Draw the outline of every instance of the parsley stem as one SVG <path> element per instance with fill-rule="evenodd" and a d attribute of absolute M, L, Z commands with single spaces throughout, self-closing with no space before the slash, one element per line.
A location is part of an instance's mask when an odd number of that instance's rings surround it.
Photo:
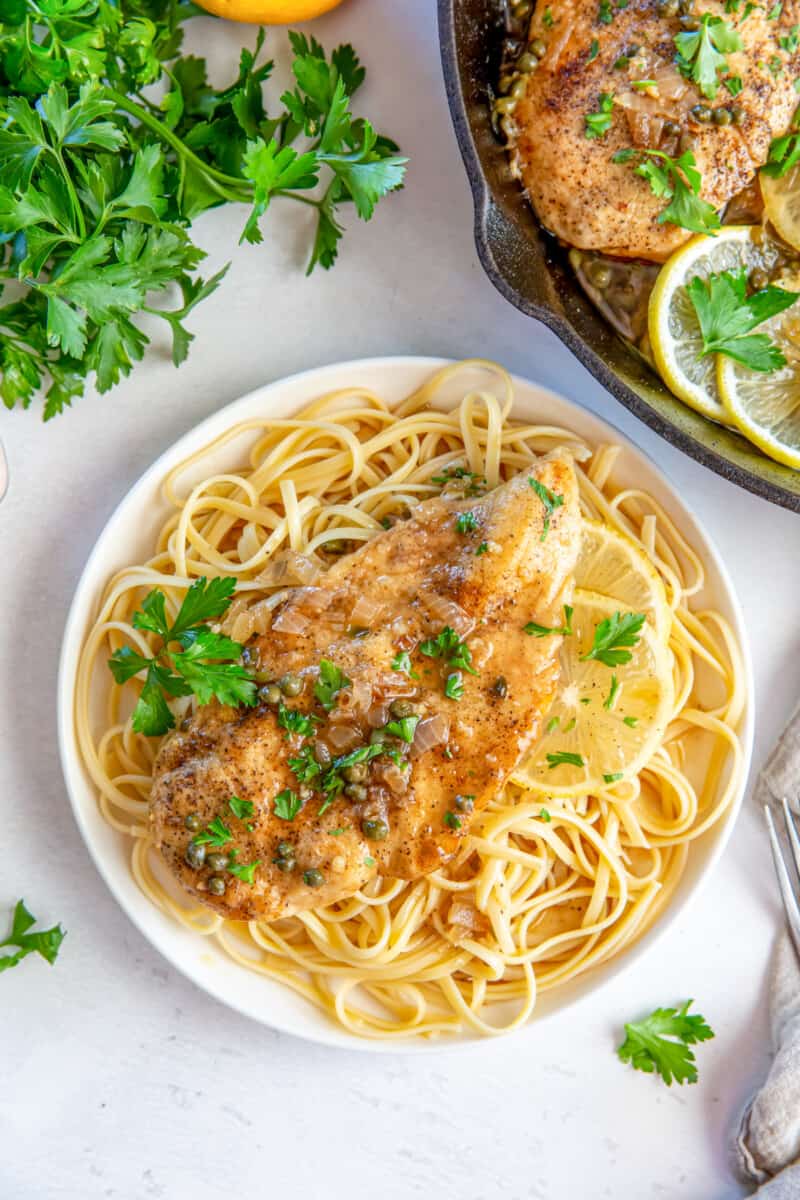
<path fill-rule="evenodd" d="M 217 190 L 221 196 L 234 201 L 251 202 L 253 193 L 252 184 L 246 179 L 230 176 L 218 170 L 194 154 L 181 139 L 165 126 L 162 120 L 155 117 L 145 108 L 112 89 L 105 86 L 104 92 L 117 106 L 132 115 L 164 141 L 168 143 L 181 158 L 189 162 L 205 175 L 209 181 L 237 191 L 236 195 L 217 186 Z"/>
<path fill-rule="evenodd" d="M 51 151 L 57 162 L 68 192 L 75 217 L 77 218 L 78 232 L 82 241 L 86 239 L 87 232 L 83 209 L 78 198 L 71 176 L 61 153 L 58 149 L 51 147 Z"/>

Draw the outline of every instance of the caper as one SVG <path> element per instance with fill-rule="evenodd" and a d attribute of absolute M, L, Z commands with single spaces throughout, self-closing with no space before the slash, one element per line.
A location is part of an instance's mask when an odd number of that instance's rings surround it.
<path fill-rule="evenodd" d="M 204 865 L 206 857 L 206 848 L 205 844 L 199 844 L 190 840 L 185 853 L 185 860 L 191 868 L 198 869 Z"/>
<path fill-rule="evenodd" d="M 527 51 L 521 55 L 516 64 L 517 70 L 523 73 L 528 73 L 537 69 L 539 60 L 536 54 L 529 51 Z"/>
<path fill-rule="evenodd" d="M 714 124 L 718 126 L 726 126 L 732 123 L 732 113 L 726 108 L 722 107 L 718 107 L 712 110 L 712 119 Z"/>
<path fill-rule="evenodd" d="M 215 852 L 208 855 L 206 860 L 206 864 L 213 872 L 220 872 L 226 870 L 229 865 L 229 855 L 219 852 Z"/>
<path fill-rule="evenodd" d="M 273 860 L 278 869 L 285 873 L 291 872 L 296 867 L 295 851 L 292 843 L 282 842 L 277 845 L 277 856 Z"/>
<path fill-rule="evenodd" d="M 314 743 L 313 753 L 316 762 L 322 766 L 326 766 L 330 765 L 332 758 L 331 750 L 325 742 L 318 741 Z"/>
<path fill-rule="evenodd" d="M 269 684 L 258 688 L 258 695 L 261 702 L 270 705 L 276 705 L 281 701 L 282 697 L 281 690 L 277 684 Z"/>
<path fill-rule="evenodd" d="M 762 268 L 756 267 L 749 273 L 748 281 L 752 289 L 756 291 L 762 290 L 769 286 L 770 280 L 769 274 Z"/>
<path fill-rule="evenodd" d="M 401 719 L 416 715 L 416 710 L 414 705 L 406 699 L 396 699 L 391 704 L 389 709 L 391 716 L 397 719 Z"/>
<path fill-rule="evenodd" d="M 680 17 L 680 24 L 685 31 L 696 32 L 701 28 L 701 21 L 696 16 L 687 15 Z"/>
<path fill-rule="evenodd" d="M 673 18 L 679 13 L 679 5 L 678 0 L 663 0 L 658 9 L 659 15 L 663 18 Z"/>
<path fill-rule="evenodd" d="M 691 110 L 691 114 L 695 121 L 702 123 L 709 123 L 712 119 L 712 111 L 707 105 L 701 104 L 695 104 Z"/>
<path fill-rule="evenodd" d="M 355 783 L 349 783 L 345 785 L 344 792 L 348 797 L 357 801 L 362 801 L 367 799 L 368 794 L 368 790 L 363 784 Z"/>
<path fill-rule="evenodd" d="M 735 125 L 741 124 L 744 118 L 744 110 L 739 106 L 733 106 L 730 111 L 733 123 Z"/>
<path fill-rule="evenodd" d="M 295 850 L 293 844 L 288 842 L 283 841 L 277 845 L 277 852 L 280 857 L 290 857 L 294 856 Z"/>
<path fill-rule="evenodd" d="M 306 886 L 315 888 L 321 886 L 324 882 L 324 876 L 317 868 L 311 868 L 303 872 L 303 880 Z"/>
<path fill-rule="evenodd" d="M 494 695 L 498 696 L 500 698 L 506 698 L 508 691 L 508 687 L 507 682 L 504 676 L 498 676 L 494 682 L 491 689 Z"/>
<path fill-rule="evenodd" d="M 191 813 L 186 816 L 184 824 L 187 829 L 191 831 L 198 831 L 203 825 L 202 819 L 198 813 Z"/>
<path fill-rule="evenodd" d="M 612 272 L 609 266 L 601 262 L 592 262 L 587 269 L 587 275 L 591 283 L 600 290 L 603 290 L 609 286 L 612 278 Z"/>
<path fill-rule="evenodd" d="M 388 837 L 389 831 L 388 823 L 382 819 L 379 818 L 375 819 L 364 819 L 361 825 L 362 831 L 365 837 L 371 840 L 378 841 L 384 840 Z"/>
<path fill-rule="evenodd" d="M 542 38 L 535 38 L 529 42 L 529 50 L 537 59 L 541 59 L 547 52 L 547 45 Z"/>
<path fill-rule="evenodd" d="M 296 859 L 293 857 L 281 857 L 273 860 L 278 869 L 284 873 L 290 873 L 296 868 Z"/>
<path fill-rule="evenodd" d="M 513 112 L 517 102 L 513 97 L 502 97 L 495 101 L 493 106 L 496 113 L 503 114 L 507 114 Z"/>
<path fill-rule="evenodd" d="M 507 94 L 515 80 L 513 74 L 503 74 L 498 81 L 498 92 L 502 95 Z M 381 523 L 385 528 L 389 528 L 390 524 L 385 524 L 383 523 L 389 519 L 384 517 Z"/>
<path fill-rule="evenodd" d="M 510 91 L 510 96 L 514 99 L 519 100 L 524 96 L 527 90 L 527 81 L 524 77 L 516 80 Z"/>
<path fill-rule="evenodd" d="M 208 880 L 207 885 L 208 891 L 215 895 L 220 896 L 225 893 L 227 884 L 225 879 L 220 875 L 212 875 Z"/>
<path fill-rule="evenodd" d="M 672 121 L 667 121 L 664 123 L 663 132 L 664 136 L 668 138 L 678 137 L 681 132 L 681 127 L 679 123 Z"/>
<path fill-rule="evenodd" d="M 289 697 L 298 697 L 303 690 L 303 679 L 298 675 L 291 673 L 286 673 L 279 681 L 279 686 L 282 693 Z"/>
<path fill-rule="evenodd" d="M 513 15 L 518 20 L 523 20 L 530 16 L 533 7 L 532 0 L 518 0 L 513 6 Z"/>
<path fill-rule="evenodd" d="M 464 812 L 472 812 L 474 809 L 474 796 L 458 794 L 455 798 L 454 805 L 457 811 Z"/>
<path fill-rule="evenodd" d="M 368 775 L 368 767 L 367 763 L 358 763 L 344 769 L 343 773 L 345 780 L 349 783 L 363 783 L 366 779 Z"/>

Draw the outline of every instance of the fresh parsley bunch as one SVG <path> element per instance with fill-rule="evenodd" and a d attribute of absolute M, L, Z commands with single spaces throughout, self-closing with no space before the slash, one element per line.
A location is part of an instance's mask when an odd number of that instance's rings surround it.
<path fill-rule="evenodd" d="M 351 112 L 350 102 L 366 75 L 351 45 L 339 46 L 328 58 L 316 39 L 290 33 L 295 87 L 282 95 L 280 112 L 268 114 L 261 89 L 274 64 L 260 60 L 265 35 L 259 30 L 254 51 L 242 50 L 238 76 L 220 91 L 209 85 L 204 59 L 181 54 L 182 22 L 198 11 L 185 0 L 0 0 L 0 281 L 15 281 L 15 295 L 0 307 L 0 395 L 7 407 L 29 406 L 35 393 L 45 389 L 44 418 L 52 418 L 83 393 L 90 374 L 101 392 L 111 389 L 142 357 L 150 340 L 135 319 L 145 312 L 168 323 L 175 365 L 185 360 L 192 337 L 183 322 L 195 306 L 218 287 L 225 270 L 205 280 L 195 273 L 205 254 L 188 235 L 192 220 L 209 208 L 236 201 L 252 206 L 239 240 L 261 242 L 260 221 L 274 197 L 290 197 L 317 209 L 317 227 L 308 269 L 333 266 L 342 234 L 341 208 L 352 204 L 360 218 L 369 220 L 379 199 L 402 184 L 406 160 L 396 154 L 397 146 Z M 177 293 L 181 300 L 170 308 L 163 300 Z"/>
<path fill-rule="evenodd" d="M 234 579 L 220 577 L 207 582 L 205 578 L 197 579 L 188 590 L 175 620 L 171 624 L 166 613 L 166 597 L 161 589 L 154 589 L 147 595 L 132 621 L 134 628 L 154 634 L 161 640 L 161 649 L 152 657 L 145 657 L 127 645 L 114 652 L 108 664 L 116 682 L 122 684 L 144 672 L 145 681 L 132 715 L 133 729 L 148 736 L 162 735 L 175 726 L 175 718 L 168 704 L 168 697 L 195 695 L 202 706 L 215 697 L 223 704 L 252 706 L 256 703 L 257 683 L 239 662 L 243 648 L 241 644 L 212 630 L 207 622 L 223 615 L 230 605 L 236 584 Z"/>

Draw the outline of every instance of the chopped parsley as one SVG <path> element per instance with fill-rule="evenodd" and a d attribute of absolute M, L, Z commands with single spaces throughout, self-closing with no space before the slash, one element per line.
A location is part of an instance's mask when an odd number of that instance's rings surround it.
<path fill-rule="evenodd" d="M 694 1055 L 689 1046 L 715 1037 L 714 1033 L 702 1015 L 687 1014 L 692 1001 L 688 1000 L 680 1009 L 672 1008 L 657 1009 L 643 1020 L 625 1024 L 625 1039 L 617 1050 L 618 1057 L 636 1069 L 649 1073 L 658 1073 L 668 1086 L 674 1081 L 679 1084 L 696 1082 L 698 1077 Z"/>
<path fill-rule="evenodd" d="M 420 653 L 428 657 L 445 659 L 448 665 L 465 670 L 473 675 L 478 673 L 471 665 L 471 652 L 465 641 L 462 641 L 451 627 L 445 626 L 435 639 L 425 639 L 419 646 Z"/>
<path fill-rule="evenodd" d="M 731 97 L 735 97 L 741 93 L 743 87 L 743 83 L 741 77 L 733 75 L 723 79 L 723 83 L 731 96 Z"/>
<path fill-rule="evenodd" d="M 619 163 L 635 162 L 634 172 L 647 180 L 654 195 L 669 201 L 656 220 L 659 224 L 668 223 L 699 233 L 712 233 L 721 227 L 719 217 L 711 204 L 699 197 L 703 177 L 696 168 L 696 161 L 692 152 L 688 150 L 676 158 L 658 150 L 626 148 L 616 152 L 612 157 L 612 162 Z"/>
<path fill-rule="evenodd" d="M 374 867 L 376 864 L 376 860 L 372 856 L 366 855 L 363 861 L 364 865 L 370 868 Z"/>
<path fill-rule="evenodd" d="M 544 626 L 532 621 L 523 626 L 523 630 L 526 634 L 539 638 L 552 635 L 570 636 L 573 632 L 571 623 L 574 609 L 569 605 L 564 605 L 563 611 L 565 619 L 563 625 L 559 627 L 550 627 Z"/>
<path fill-rule="evenodd" d="M 699 322 L 703 343 L 699 358 L 711 354 L 722 354 L 755 371 L 767 373 L 785 365 L 786 359 L 780 348 L 764 333 L 752 333 L 753 329 L 773 316 L 786 310 L 796 302 L 800 293 L 791 292 L 771 285 L 747 297 L 747 273 L 745 267 L 737 271 L 726 271 L 711 275 L 706 279 L 696 276 L 688 281 L 686 290 Z"/>
<path fill-rule="evenodd" d="M 335 705 L 338 692 L 344 688 L 351 686 L 351 680 L 344 675 L 342 671 L 329 660 L 323 658 L 320 662 L 319 671 L 319 677 L 314 686 L 314 695 L 326 711 L 330 711 Z"/>
<path fill-rule="evenodd" d="M 800 161 L 800 108 L 794 114 L 789 132 L 773 140 L 770 146 L 767 162 L 761 169 L 764 174 L 774 178 L 782 177 Z"/>
<path fill-rule="evenodd" d="M 204 844 L 216 848 L 221 848 L 234 839 L 230 829 L 218 815 L 209 824 L 206 829 L 196 834 L 192 841 L 198 845 Z"/>
<path fill-rule="evenodd" d="M 444 695 L 448 698 L 459 702 L 463 697 L 463 680 L 460 672 L 456 671 L 448 674 L 446 679 L 444 689 Z"/>
<path fill-rule="evenodd" d="M 291 709 L 281 701 L 279 703 L 277 720 L 280 727 L 284 729 L 288 738 L 293 732 L 308 736 L 314 732 L 314 723 L 321 723 L 321 718 L 311 715 L 302 714 L 299 710 Z"/>
<path fill-rule="evenodd" d="M 653 89 L 657 89 L 657 83 L 655 80 L 643 79 L 641 80 L 636 80 L 631 82 L 631 86 L 634 90 L 641 91 L 652 91 Z"/>
<path fill-rule="evenodd" d="M 612 122 L 612 113 L 614 102 L 614 93 L 604 93 L 599 94 L 597 111 L 584 114 L 585 130 L 585 138 L 590 139 L 601 138 L 609 129 Z"/>
<path fill-rule="evenodd" d="M 550 523 L 553 512 L 564 504 L 564 495 L 555 494 L 539 481 L 533 477 L 529 477 L 528 483 L 542 502 L 545 508 L 545 519 L 540 540 L 544 542 L 550 529 Z"/>
<path fill-rule="evenodd" d="M 596 38 L 591 41 L 588 58 L 589 63 L 593 61 L 598 57 L 600 47 L 599 46 L 599 42 Z"/>
<path fill-rule="evenodd" d="M 256 870 L 261 864 L 261 860 L 255 860 L 248 864 L 240 864 L 235 862 L 229 862 L 227 870 L 233 875 L 248 885 L 253 885 Z"/>
<path fill-rule="evenodd" d="M 460 534 L 464 534 L 474 531 L 478 526 L 478 521 L 473 512 L 468 511 L 458 515 L 455 523 L 456 531 Z"/>
<path fill-rule="evenodd" d="M 471 497 L 477 496 L 486 490 L 487 484 L 485 476 L 472 472 L 460 465 L 452 465 L 443 469 L 442 474 L 432 477 L 430 482 L 444 486 L 454 481 L 459 480 L 463 481 L 465 485 L 464 496 Z"/>
<path fill-rule="evenodd" d="M 546 823 L 551 823 L 551 815 L 547 809 L 543 807 L 538 814 L 540 819 Z"/>
<path fill-rule="evenodd" d="M 631 728 L 635 728 L 638 723 L 638 718 L 631 716 L 626 716 L 622 718 L 624 724 Z"/>
<path fill-rule="evenodd" d="M 26 908 L 24 900 L 20 899 L 15 907 L 12 919 L 12 928 L 7 938 L 0 942 L 0 948 L 10 947 L 15 948 L 13 953 L 0 955 L 0 972 L 14 967 L 30 954 L 37 953 L 52 966 L 55 962 L 66 933 L 59 924 L 47 930 L 30 932 L 37 919 Z"/>
<path fill-rule="evenodd" d="M 676 65 L 679 72 L 696 83 L 704 98 L 713 99 L 718 91 L 720 72 L 727 71 L 728 65 L 725 55 L 743 49 L 743 44 L 739 33 L 728 25 L 722 17 L 704 13 L 700 18 L 700 29 L 679 32 L 674 39 L 677 50 Z"/>
<path fill-rule="evenodd" d="M 782 2 L 776 2 L 769 11 L 768 16 L 768 20 L 778 20 L 781 14 L 783 6 Z"/>
<path fill-rule="evenodd" d="M 544 10 L 542 20 L 543 25 L 547 28 L 552 28 L 554 21 L 552 11 L 550 7 L 546 7 Z"/>
<path fill-rule="evenodd" d="M 560 751 L 555 753 L 547 753 L 546 758 L 549 770 L 561 765 L 572 765 L 582 767 L 585 765 L 583 757 L 578 753 Z"/>
<path fill-rule="evenodd" d="M 410 656 L 408 652 L 398 652 L 392 661 L 391 668 L 393 671 L 402 673 L 413 679 L 419 679 L 418 675 L 412 668 Z"/>
<path fill-rule="evenodd" d="M 290 769 L 295 775 L 299 782 L 307 784 L 321 774 L 322 767 L 316 760 L 312 746 L 305 743 L 299 750 L 297 755 L 288 757 L 288 764 Z"/>
<path fill-rule="evenodd" d="M 389 721 L 384 727 L 387 734 L 397 737 L 409 744 L 413 741 L 416 727 L 420 719 L 418 715 L 413 715 Z"/>
<path fill-rule="evenodd" d="M 160 589 L 150 591 L 131 620 L 135 629 L 158 635 L 162 645 L 152 658 L 145 657 L 128 645 L 118 649 L 107 662 L 116 682 L 122 684 L 145 671 L 145 681 L 132 714 L 132 729 L 147 736 L 160 736 L 176 725 L 166 698 L 194 695 L 202 706 L 217 698 L 222 704 L 251 706 L 257 703 L 257 687 L 254 678 L 239 662 L 244 646 L 220 634 L 213 632 L 207 622 L 223 615 L 230 605 L 236 586 L 236 579 L 219 577 L 208 581 L 203 577 L 195 581 L 187 591 L 175 620 L 171 624 L 167 618 L 165 593 Z M 168 649 L 173 643 L 181 646 L 179 651 Z"/>
<path fill-rule="evenodd" d="M 235 817 L 240 820 L 245 821 L 250 819 L 254 813 L 254 803 L 248 800 L 243 800 L 236 796 L 232 796 L 228 802 L 228 806 Z"/>
<path fill-rule="evenodd" d="M 475 551 L 475 556 L 481 556 L 487 553 L 488 549 L 488 544 L 485 540 L 479 544 L 479 545 Z"/>
<path fill-rule="evenodd" d="M 620 772 L 618 773 L 604 774 L 603 779 L 606 784 L 612 784 L 622 779 L 624 774 Z"/>
<path fill-rule="evenodd" d="M 549 733 L 553 732 L 559 725 L 561 719 L 557 716 L 553 716 L 548 722 L 546 728 L 546 732 Z"/>
<path fill-rule="evenodd" d="M 624 613 L 616 612 L 596 625 L 592 649 L 580 657 L 581 661 L 596 660 L 611 668 L 630 662 L 632 657 L 629 647 L 634 647 L 638 643 L 641 631 L 646 619 L 646 613 Z"/>
<path fill-rule="evenodd" d="M 461 828 L 462 822 L 460 818 L 456 814 L 449 810 L 445 814 L 443 819 L 445 824 L 453 830 L 457 830 Z"/>
<path fill-rule="evenodd" d="M 273 808 L 275 815 L 284 820 L 289 821 L 293 821 L 296 816 L 300 811 L 303 805 L 297 793 L 288 788 L 282 791 L 275 796 L 273 802 Z"/>
<path fill-rule="evenodd" d="M 599 0 L 597 19 L 600 23 L 608 25 L 613 22 L 614 15 L 611 3 L 611 0 Z"/>
<path fill-rule="evenodd" d="M 621 686 L 616 674 L 612 674 L 610 689 L 608 695 L 603 702 L 603 708 L 608 711 L 613 708 Z"/>
<path fill-rule="evenodd" d="M 788 53 L 794 54 L 797 50 L 800 43 L 800 25 L 795 24 L 791 28 L 788 34 L 779 38 L 779 46 Z"/>

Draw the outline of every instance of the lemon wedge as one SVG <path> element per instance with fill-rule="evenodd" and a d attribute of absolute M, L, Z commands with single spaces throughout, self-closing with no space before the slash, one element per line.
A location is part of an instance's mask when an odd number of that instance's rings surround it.
<path fill-rule="evenodd" d="M 768 219 L 781 237 L 796 250 L 800 251 L 800 165 L 796 165 L 780 178 L 774 178 L 759 172 L 759 183 Z"/>
<path fill-rule="evenodd" d="M 732 424 L 731 417 L 719 394 L 714 354 L 701 357 L 702 340 L 699 322 L 686 289 L 687 282 L 696 275 L 704 278 L 714 273 L 759 267 L 770 273 L 778 258 L 777 246 L 764 236 L 762 226 L 724 226 L 715 236 L 697 235 L 671 256 L 660 271 L 649 302 L 648 331 L 654 359 L 664 381 L 673 393 L 698 412 L 722 424 Z"/>
<path fill-rule="evenodd" d="M 583 519 L 581 526 L 581 548 L 575 572 L 575 581 L 578 588 L 602 594 L 627 609 L 646 613 L 651 620 L 657 635 L 665 645 L 669 638 L 672 624 L 672 614 L 662 579 L 644 552 L 632 539 L 602 523 Z"/>
<path fill-rule="evenodd" d="M 593 647 L 596 625 L 616 613 L 631 612 L 613 598 L 576 588 L 572 621 L 573 633 L 562 640 L 560 686 L 545 723 L 545 732 L 530 754 L 513 773 L 512 780 L 524 788 L 554 795 L 569 796 L 586 794 L 636 774 L 652 755 L 662 738 L 674 706 L 672 656 L 648 618 L 634 647 L 630 647 L 631 661 L 612 668 L 595 659 L 582 659 Z M 615 678 L 617 691 L 611 695 Z"/>
<path fill-rule="evenodd" d="M 717 378 L 720 395 L 732 421 L 745 436 L 771 458 L 796 469 L 800 469 L 800 313 L 799 303 L 758 326 L 757 332 L 766 334 L 780 347 L 786 358 L 786 365 L 767 374 L 755 371 L 723 355 L 718 355 Z M 795 280 L 789 290 L 800 290 L 800 281 Z"/>

